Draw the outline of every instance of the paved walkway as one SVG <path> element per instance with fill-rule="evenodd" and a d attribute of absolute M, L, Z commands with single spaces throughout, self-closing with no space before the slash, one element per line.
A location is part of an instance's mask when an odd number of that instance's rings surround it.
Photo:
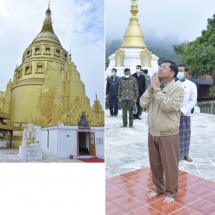
<path fill-rule="evenodd" d="M 148 153 L 147 138 L 147 132 L 148 128 L 146 123 L 147 113 L 143 113 L 142 120 L 134 120 L 134 129 L 128 127 L 126 128 L 120 128 L 120 125 L 122 125 L 122 116 L 120 110 L 117 118 L 109 118 L 109 110 L 106 110 L 106 172 L 106 177 L 108 178 L 113 176 L 143 168 L 145 167 L 149 167 Z M 190 157 L 194 160 L 192 163 L 182 160 L 179 165 L 179 169 L 189 173 L 215 182 L 215 140 L 214 136 L 215 132 L 215 115 L 212 115 L 200 113 L 194 113 L 191 118 L 191 136 Z"/>
<path fill-rule="evenodd" d="M 24 161 L 19 159 L 19 154 L 18 149 L 0 148 L 0 162 L 3 163 L 7 162 L 14 163 L 83 163 L 83 162 L 76 159 L 59 159 L 52 155 L 51 155 L 44 153 L 43 153 L 41 161 Z"/>

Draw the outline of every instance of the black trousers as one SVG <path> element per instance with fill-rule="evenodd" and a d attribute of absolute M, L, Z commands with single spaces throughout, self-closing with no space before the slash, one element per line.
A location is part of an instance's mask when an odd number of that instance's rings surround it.
<path fill-rule="evenodd" d="M 109 95 L 109 103 L 110 115 L 113 116 L 117 116 L 118 114 L 118 96 L 116 95 Z"/>

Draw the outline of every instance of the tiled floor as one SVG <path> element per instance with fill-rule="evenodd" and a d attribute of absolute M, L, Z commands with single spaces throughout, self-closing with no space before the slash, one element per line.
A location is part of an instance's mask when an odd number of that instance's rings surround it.
<path fill-rule="evenodd" d="M 106 179 L 106 215 L 155 215 L 168 214 L 175 215 L 210 215 L 215 214 L 215 182 L 210 181 L 188 173 L 180 170 L 179 173 L 179 191 L 174 203 L 170 204 L 163 204 L 164 195 L 159 196 L 155 198 L 150 199 L 146 196 L 150 191 L 154 189 L 154 186 L 151 179 L 151 172 L 149 167 L 137 170 L 112 177 Z"/>

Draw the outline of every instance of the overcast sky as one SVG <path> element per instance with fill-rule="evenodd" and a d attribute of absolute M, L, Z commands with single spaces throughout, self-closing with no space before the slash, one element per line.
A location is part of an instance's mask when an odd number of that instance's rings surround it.
<path fill-rule="evenodd" d="M 186 40 L 191 41 L 195 39 L 199 36 L 201 36 L 201 31 L 206 28 L 207 23 L 207 19 L 212 17 L 215 12 L 215 0 L 139 0 L 137 1 L 139 12 L 137 15 L 141 27 L 143 31 L 145 38 L 149 33 L 153 33 L 158 36 L 168 35 L 177 37 L 182 41 Z M 127 28 L 131 15 L 130 11 L 131 5 L 132 0 L 106 0 L 106 22 L 106 39 L 122 39 L 126 28 Z"/>
<path fill-rule="evenodd" d="M 97 93 L 99 99 L 103 104 L 104 96 L 104 33 L 104 2 L 95 0 L 50 0 L 50 8 L 52 12 L 52 20 L 54 32 L 58 37 L 64 49 L 68 51 L 71 48 L 72 59 L 76 65 L 86 88 L 86 93 L 92 104 L 95 99 L 95 93 Z M 13 79 L 14 70 L 16 66 L 21 64 L 22 56 L 25 50 L 31 43 L 36 36 L 41 30 L 45 16 L 45 12 L 48 7 L 48 0 L 35 0 L 31 1 L 27 0 L 0 0 L 0 68 L 0 91 L 5 91 L 7 82 L 11 79 Z"/>

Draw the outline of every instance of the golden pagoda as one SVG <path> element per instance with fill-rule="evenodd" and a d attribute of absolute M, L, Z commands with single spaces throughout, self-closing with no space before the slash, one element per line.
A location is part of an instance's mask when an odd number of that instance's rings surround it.
<path fill-rule="evenodd" d="M 80 75 L 74 63 L 71 59 L 71 55 L 63 48 L 53 29 L 51 16 L 50 3 L 45 13 L 46 16 L 41 30 L 24 52 L 21 65 L 17 66 L 14 72 L 13 81 L 9 81 L 7 85 L 6 92 L 0 92 L 0 130 L 5 128 L 5 123 L 11 126 L 10 129 L 15 131 L 19 131 L 26 127 L 30 117 L 34 120 L 35 125 L 45 127 L 61 124 L 69 126 L 78 126 L 81 117 L 84 115 L 89 125 L 89 126 L 96 127 L 104 126 L 104 112 L 101 105 L 96 98 L 95 102 L 92 108 L 90 105 L 90 101 L 86 95 L 85 86 L 81 80 Z M 21 137 L 13 138 L 14 147 L 18 147 L 21 143 Z M 21 136 L 21 134 L 17 132 L 17 136 Z"/>

